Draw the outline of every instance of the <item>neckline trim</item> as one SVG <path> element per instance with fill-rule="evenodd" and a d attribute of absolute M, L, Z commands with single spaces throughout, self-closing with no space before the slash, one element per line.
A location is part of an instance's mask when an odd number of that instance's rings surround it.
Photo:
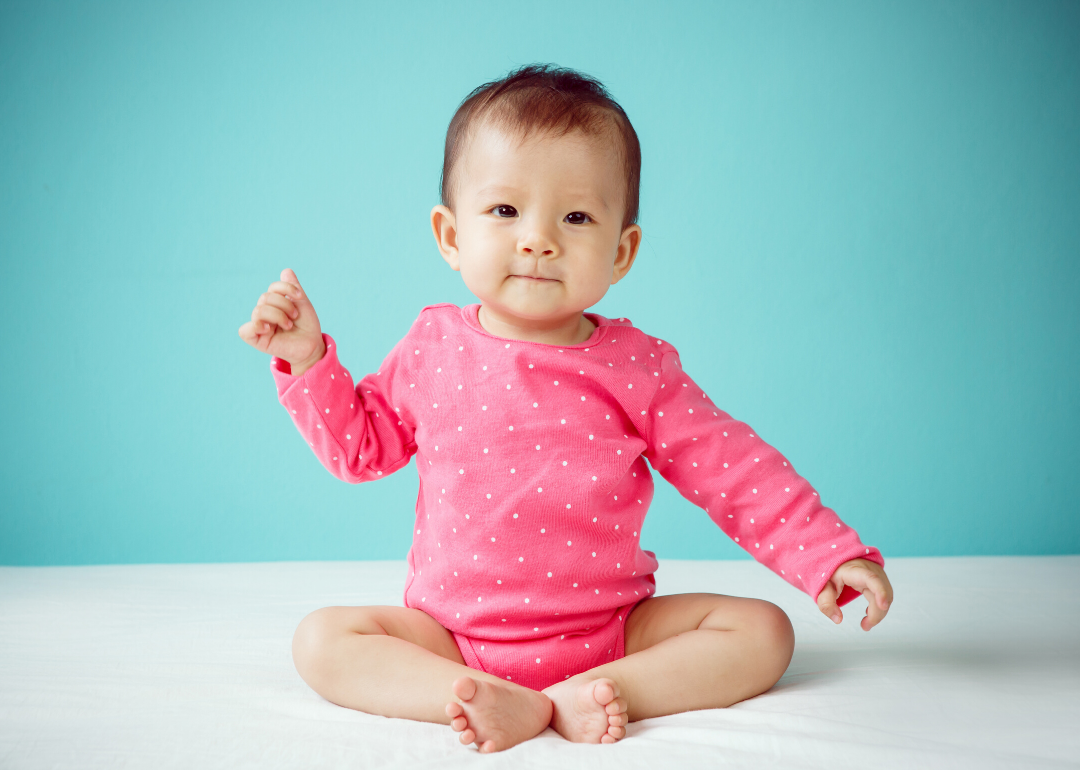
<path fill-rule="evenodd" d="M 505 338 L 492 334 L 482 327 L 479 321 L 478 315 L 481 305 L 477 303 L 467 305 L 461 309 L 461 317 L 470 328 L 483 335 L 502 342 L 537 345 L 548 348 L 565 349 L 578 349 L 592 347 L 599 343 L 606 333 L 606 329 L 611 325 L 611 321 L 605 317 L 595 313 L 583 312 L 583 315 L 595 325 L 593 332 L 589 339 L 580 343 L 571 345 L 560 345 L 524 340 Z"/>

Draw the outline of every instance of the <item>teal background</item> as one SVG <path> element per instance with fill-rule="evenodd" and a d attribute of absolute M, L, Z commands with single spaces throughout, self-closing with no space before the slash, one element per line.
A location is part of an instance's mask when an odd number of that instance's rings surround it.
<path fill-rule="evenodd" d="M 642 247 L 633 271 L 594 308 L 676 344 L 687 371 L 715 402 L 781 450 L 863 540 L 891 556 L 1078 553 L 1080 376 L 1080 4 L 1063 2 L 553 2 L 525 4 L 457 1 L 453 3 L 1 3 L 0 8 L 0 247 L 3 320 L 0 390 L 0 563 L 12 565 L 405 558 L 417 489 L 415 465 L 377 483 L 347 486 L 321 468 L 278 403 L 267 359 L 236 336 L 258 297 L 285 266 L 295 269 L 353 373 L 373 372 L 425 304 L 477 301 L 439 257 L 427 221 L 437 194 L 445 128 L 461 99 L 474 87 L 534 60 L 574 67 L 601 79 L 625 108 L 642 139 Z M 643 532 L 643 546 L 666 558 L 748 558 L 657 474 L 658 495 Z"/>

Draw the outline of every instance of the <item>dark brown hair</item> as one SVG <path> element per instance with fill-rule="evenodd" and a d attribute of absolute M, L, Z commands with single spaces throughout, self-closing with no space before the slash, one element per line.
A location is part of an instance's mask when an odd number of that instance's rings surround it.
<path fill-rule="evenodd" d="M 452 209 L 453 185 L 453 170 L 477 126 L 487 121 L 524 139 L 534 132 L 549 132 L 559 137 L 577 129 L 588 136 L 605 137 L 614 134 L 619 140 L 619 157 L 623 164 L 626 178 L 626 194 L 622 229 L 636 222 L 638 216 L 641 155 L 637 135 L 624 111 L 599 81 L 570 69 L 544 64 L 525 65 L 508 74 L 505 78 L 482 85 L 473 90 L 460 105 L 447 130 L 440 188 L 442 204 Z"/>

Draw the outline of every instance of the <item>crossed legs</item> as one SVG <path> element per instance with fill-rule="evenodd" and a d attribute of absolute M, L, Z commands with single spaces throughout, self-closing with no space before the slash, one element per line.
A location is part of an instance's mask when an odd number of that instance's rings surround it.
<path fill-rule="evenodd" d="M 537 692 L 465 666 L 451 633 L 421 610 L 387 606 L 322 608 L 304 618 L 293 639 L 293 655 L 299 675 L 318 693 L 333 703 L 369 713 L 452 725 L 462 743 L 476 743 L 482 752 L 504 750 L 541 732 L 549 725 L 570 741 L 612 743 L 624 736 L 626 722 L 692 710 L 725 707 L 768 690 L 786 671 L 794 646 L 794 635 L 786 613 L 767 601 L 698 592 L 651 598 L 637 605 L 626 619 L 625 657 L 589 670 Z"/>

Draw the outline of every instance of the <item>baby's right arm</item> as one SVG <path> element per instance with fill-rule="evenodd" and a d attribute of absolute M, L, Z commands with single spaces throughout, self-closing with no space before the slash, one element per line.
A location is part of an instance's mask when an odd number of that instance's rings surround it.
<path fill-rule="evenodd" d="M 271 366 L 280 401 L 321 463 L 337 478 L 352 483 L 375 480 L 407 465 L 416 449 L 413 429 L 391 405 L 391 392 L 397 367 L 397 348 L 387 357 L 377 375 L 369 375 L 354 388 L 351 377 L 338 361 L 334 339 L 322 332 L 317 315 L 293 272 L 287 268 L 262 296 L 252 313 L 252 320 L 240 327 L 239 334 L 250 345 L 273 356 Z"/>

